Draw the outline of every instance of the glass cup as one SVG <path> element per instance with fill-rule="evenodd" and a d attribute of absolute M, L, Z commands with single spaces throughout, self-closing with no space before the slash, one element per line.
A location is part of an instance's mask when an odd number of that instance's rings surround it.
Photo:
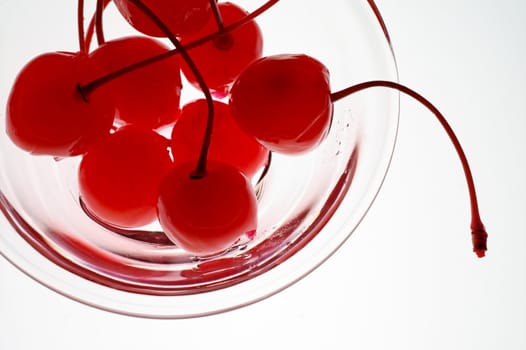
<path fill-rule="evenodd" d="M 157 318 L 180 318 L 207 315 L 251 304 L 284 289 L 308 274 L 333 254 L 355 230 L 373 202 L 387 172 L 397 135 L 399 93 L 383 89 L 371 89 L 337 101 L 334 105 L 334 115 L 329 135 L 318 148 L 302 156 L 274 155 L 263 179 L 255 184 L 258 196 L 259 226 L 254 235 L 244 235 L 229 249 L 213 256 L 199 257 L 191 255 L 167 241 L 158 224 L 123 233 L 118 230 L 102 225 L 85 213 L 81 205 L 76 175 L 80 157 L 57 160 L 51 157 L 30 155 L 14 146 L 3 130 L 0 134 L 0 238 L 0 253 L 14 265 L 40 283 L 74 300 L 105 310 L 135 316 Z M 288 0 L 281 1 L 257 18 L 264 37 L 264 55 L 287 53 L 303 53 L 313 56 L 329 68 L 333 92 L 362 81 L 375 79 L 397 81 L 397 68 L 387 34 L 371 0 L 334 0 L 330 2 Z M 17 0 L 4 3 L 0 15 L 0 77 L 0 124 L 5 126 L 5 107 L 10 88 L 18 72 L 29 59 L 45 51 L 78 51 L 75 1 L 58 1 Z M 120 16 L 111 2 L 104 14 L 105 31 L 108 39 L 136 33 Z M 237 4 L 251 11 L 262 5 L 263 1 L 239 0 Z M 188 101 L 201 96 L 198 91 L 185 87 L 181 100 Z M 93 13 L 95 1 L 90 1 L 85 13 Z"/>

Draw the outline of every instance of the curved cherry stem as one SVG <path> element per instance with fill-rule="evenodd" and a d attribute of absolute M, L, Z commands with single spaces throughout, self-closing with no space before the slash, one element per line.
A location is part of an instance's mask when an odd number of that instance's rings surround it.
<path fill-rule="evenodd" d="M 97 12 L 92 17 L 89 23 L 86 33 L 85 37 L 86 45 L 87 50 L 89 50 L 95 29 L 95 24 Z M 112 0 L 102 0 L 102 13 L 104 10 L 110 2 Z"/>
<path fill-rule="evenodd" d="M 78 33 L 79 49 L 80 53 L 87 53 L 86 49 L 86 45 L 84 33 L 84 0 L 78 0 L 77 5 L 77 27 Z"/>
<path fill-rule="evenodd" d="M 126 74 L 142 67 L 147 66 L 171 57 L 179 53 L 179 49 L 175 47 L 175 49 L 129 65 L 94 80 L 78 87 L 85 100 L 86 100 L 90 93 L 98 87 L 107 83 Z M 270 0 L 243 18 L 233 23 L 226 26 L 222 30 L 193 41 L 185 45 L 184 48 L 188 50 L 220 37 L 227 33 L 239 28 L 263 13 L 280 1 L 278 0 Z"/>
<path fill-rule="evenodd" d="M 467 158 L 456 135 L 444 116 L 433 104 L 420 94 L 409 88 L 401 84 L 389 81 L 375 80 L 357 84 L 339 91 L 331 94 L 331 100 L 334 102 L 357 92 L 374 87 L 383 87 L 397 90 L 415 99 L 431 111 L 436 117 L 449 137 L 454 146 L 462 164 L 469 192 L 471 208 L 471 225 L 473 248 L 478 257 L 484 257 L 487 249 L 487 233 L 480 217 L 476 192 L 472 175 Z"/>
<path fill-rule="evenodd" d="M 140 0 L 129 0 L 133 4 L 149 17 L 168 38 L 179 52 L 194 75 L 205 97 L 208 107 L 207 124 L 200 154 L 195 170 L 191 175 L 192 178 L 197 179 L 204 177 L 206 173 L 206 169 L 208 150 L 211 142 L 214 114 L 214 108 L 212 95 L 199 70 L 185 48 L 171 31 L 161 19 L 149 8 Z"/>
<path fill-rule="evenodd" d="M 95 23 L 97 42 L 99 46 L 105 43 L 105 40 L 103 26 L 103 13 L 106 6 L 106 4 L 104 4 L 105 0 L 97 0 L 96 6 L 95 19 Z"/>

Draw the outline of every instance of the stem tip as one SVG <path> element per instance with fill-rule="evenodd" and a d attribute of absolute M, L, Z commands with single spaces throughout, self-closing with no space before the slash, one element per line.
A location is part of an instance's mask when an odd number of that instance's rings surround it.
<path fill-rule="evenodd" d="M 488 235 L 485 229 L 483 228 L 479 228 L 477 229 L 473 229 L 472 232 L 472 236 L 473 250 L 479 258 L 481 258 L 485 256 L 485 252 L 487 251 L 487 239 Z"/>

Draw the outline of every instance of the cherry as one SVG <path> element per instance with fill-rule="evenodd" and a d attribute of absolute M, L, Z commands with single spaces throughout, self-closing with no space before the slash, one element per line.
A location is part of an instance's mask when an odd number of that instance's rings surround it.
<path fill-rule="evenodd" d="M 232 87 L 229 104 L 233 117 L 244 131 L 253 136 L 270 150 L 288 154 L 299 154 L 315 148 L 327 135 L 331 122 L 333 109 L 330 97 L 329 72 L 320 62 L 306 55 L 277 55 L 262 58 L 252 63 L 238 78 Z"/>
<path fill-rule="evenodd" d="M 194 162 L 181 163 L 176 165 L 163 180 L 160 187 L 157 205 L 159 221 L 167 237 L 180 247 L 188 252 L 198 255 L 207 255 L 220 252 L 228 248 L 242 235 L 255 229 L 257 225 L 257 210 L 256 197 L 249 181 L 239 170 L 228 164 L 211 161 L 208 162 L 206 175 L 199 178 L 192 177 L 195 166 Z"/>
<path fill-rule="evenodd" d="M 16 145 L 30 153 L 49 155 L 58 157 L 73 156 L 84 153 L 90 146 L 108 133 L 113 123 L 115 111 L 108 98 L 101 94 L 94 94 L 88 101 L 84 100 L 77 88 L 79 83 L 93 78 L 92 73 L 95 69 L 91 60 L 83 53 L 51 52 L 36 57 L 26 64 L 18 75 L 11 90 L 7 105 L 6 118 L 6 124 L 7 134 Z"/>
<path fill-rule="evenodd" d="M 162 178 L 172 166 L 172 162 L 168 149 L 169 141 L 152 130 L 147 130 L 133 126 L 124 126 L 114 133 L 109 135 L 94 146 L 84 156 L 79 167 L 78 176 L 80 195 L 84 205 L 91 214 L 105 223 L 113 226 L 124 227 L 136 227 L 148 224 L 156 219 L 156 204 L 158 188 Z"/>
<path fill-rule="evenodd" d="M 263 43 L 261 30 L 254 20 L 250 20 L 242 26 L 201 45 L 188 49 L 190 55 L 203 76 L 209 89 L 221 95 L 226 94 L 231 84 L 246 66 L 262 55 Z M 194 34 L 183 37 L 181 41 L 184 45 L 224 29 L 223 25 L 228 25 L 246 17 L 248 13 L 237 5 L 228 2 L 217 4 L 222 20 L 220 28 L 214 18 L 210 18 L 204 28 Z M 193 85 L 199 87 L 194 76 L 186 64 L 182 64 L 182 69 L 185 76 Z"/>
<path fill-rule="evenodd" d="M 208 152 L 208 159 L 229 164 L 234 166 L 250 178 L 267 163 L 269 155 L 268 150 L 254 139 L 242 131 L 237 125 L 231 116 L 227 104 L 214 100 L 214 123 L 211 143 Z M 191 161 L 197 162 L 207 123 L 207 104 L 205 100 L 201 99 L 189 103 L 183 107 L 180 117 L 175 124 L 172 130 L 171 141 L 172 152 L 176 163 Z"/>
<path fill-rule="evenodd" d="M 179 104 L 182 87 L 180 73 L 179 57 L 174 56 L 152 65 L 144 66 L 98 87 L 100 92 L 109 96 L 113 101 L 117 111 L 117 118 L 125 123 L 136 124 L 148 128 L 154 128 L 171 123 L 178 117 L 180 110 Z M 131 36 L 109 41 L 100 46 L 90 55 L 90 59 L 96 62 L 101 69 L 98 76 L 104 76 L 123 67 L 160 54 L 171 51 L 164 44 L 155 39 L 137 36 Z"/>
<path fill-rule="evenodd" d="M 155 13 L 159 16 L 160 20 L 167 25 L 170 31 L 175 35 L 180 36 L 197 31 L 202 28 L 211 15 L 210 6 L 210 0 L 145 0 L 142 2 Z M 115 5 L 124 18 L 136 29 L 144 34 L 151 36 L 162 37 L 167 36 L 152 19 L 140 9 L 136 7 L 132 1 L 128 0 L 114 0 Z"/>

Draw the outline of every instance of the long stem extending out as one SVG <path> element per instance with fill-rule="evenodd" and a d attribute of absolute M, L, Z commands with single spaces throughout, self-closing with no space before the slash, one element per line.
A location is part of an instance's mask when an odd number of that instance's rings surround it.
<path fill-rule="evenodd" d="M 469 192 L 471 208 L 471 225 L 473 248 L 478 257 L 484 257 L 487 249 L 487 233 L 480 217 L 476 192 L 472 175 L 467 158 L 463 150 L 459 141 L 451 127 L 443 115 L 434 105 L 421 95 L 413 90 L 401 84 L 389 81 L 376 80 L 360 83 L 331 94 L 331 100 L 334 102 L 357 92 L 374 87 L 382 87 L 394 89 L 408 95 L 421 103 L 434 114 L 446 132 L 454 146 L 462 164 Z"/>
<path fill-rule="evenodd" d="M 80 53 L 86 53 L 86 45 L 84 33 L 84 0 L 78 0 L 77 7 L 77 27 L 78 33 L 79 49 Z"/>
<path fill-rule="evenodd" d="M 105 43 L 105 40 L 103 26 L 103 14 L 106 4 L 105 5 L 105 0 L 97 0 L 96 6 L 95 19 L 96 34 L 97 38 L 97 42 L 99 46 Z"/>
<path fill-rule="evenodd" d="M 207 124 L 204 138 L 200 154 L 196 168 L 191 176 L 196 179 L 202 178 L 206 173 L 206 166 L 209 146 L 210 146 L 213 125 L 214 111 L 213 101 L 210 90 L 205 82 L 203 77 L 185 48 L 171 31 L 161 19 L 149 8 L 140 0 L 129 0 L 151 19 L 168 38 L 179 52 L 194 75 L 205 97 L 207 103 L 208 109 Z"/>
<path fill-rule="evenodd" d="M 86 49 L 89 50 L 91 43 L 94 31 L 95 31 L 95 25 L 97 14 L 98 9 L 97 8 L 95 13 L 92 17 L 89 23 L 88 28 L 86 32 L 85 38 L 86 44 Z M 105 8 L 106 8 L 110 1 L 111 0 L 102 0 L 102 12 L 104 12 Z"/>
<path fill-rule="evenodd" d="M 100 86 L 105 84 L 128 73 L 140 68 L 163 60 L 173 56 L 179 53 L 179 49 L 176 48 L 168 52 L 128 65 L 108 74 L 83 85 L 79 86 L 79 90 L 86 100 L 90 93 Z M 191 42 L 185 45 L 184 48 L 188 50 L 201 45 L 207 42 L 218 38 L 222 36 L 226 33 L 230 32 L 242 26 L 255 18 L 279 2 L 279 0 L 270 0 L 243 18 L 233 23 L 226 26 L 222 31 L 218 31 Z"/>

